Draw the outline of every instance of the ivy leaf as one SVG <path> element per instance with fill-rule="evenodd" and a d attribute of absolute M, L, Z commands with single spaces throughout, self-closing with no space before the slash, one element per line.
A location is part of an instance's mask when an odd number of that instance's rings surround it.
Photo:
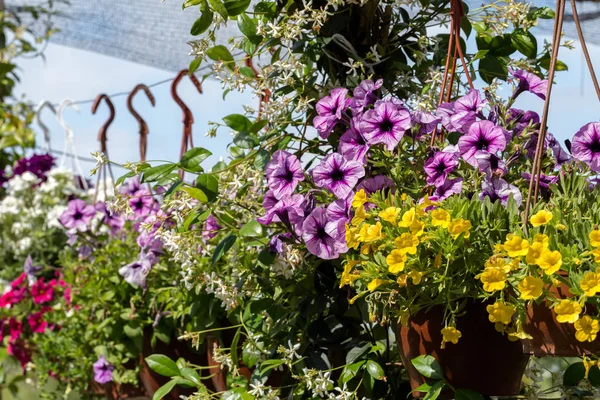
<path fill-rule="evenodd" d="M 210 151 L 201 147 L 197 147 L 189 150 L 182 156 L 180 163 L 181 167 L 187 171 L 194 172 L 198 172 L 203 170 L 200 164 L 207 158 L 213 154 Z"/>
<path fill-rule="evenodd" d="M 208 0 L 208 2 L 213 10 L 216 12 L 226 21 L 228 20 L 228 14 L 227 10 L 225 6 L 221 0 Z"/>
<path fill-rule="evenodd" d="M 514 47 L 520 52 L 528 58 L 532 59 L 536 58 L 537 54 L 537 41 L 535 37 L 531 32 L 520 29 L 515 29 L 511 34 L 511 41 Z"/>
<path fill-rule="evenodd" d="M 160 375 L 169 377 L 176 376 L 180 375 L 180 371 L 176 363 L 168 357 L 164 355 L 160 354 L 154 354 L 145 358 L 146 362 L 151 369 Z"/>
<path fill-rule="evenodd" d="M 212 258 L 212 264 L 216 264 L 227 251 L 231 249 L 231 248 L 235 243 L 238 237 L 232 234 L 228 236 L 224 239 L 216 246 L 215 251 Z"/>
<path fill-rule="evenodd" d="M 433 356 L 429 355 L 422 355 L 410 361 L 416 369 L 424 376 L 431 379 L 443 379 L 444 377 L 442 369 L 438 362 Z"/>
<path fill-rule="evenodd" d="M 246 131 L 246 132 L 250 131 L 252 127 L 252 123 L 246 116 L 239 114 L 231 114 L 224 117 L 223 116 L 223 120 L 227 126 L 234 130 L 234 131 L 239 132 Z"/>
<path fill-rule="evenodd" d="M 175 380 L 171 380 L 165 384 L 158 389 L 154 394 L 152 398 L 152 400 L 159 400 L 165 397 L 175 386 L 177 382 Z"/>
<path fill-rule="evenodd" d="M 208 174 L 201 174 L 196 179 L 196 187 L 201 190 L 206 196 L 208 201 L 211 202 L 217 198 L 218 194 L 218 182 L 217 178 L 212 175 Z"/>
<path fill-rule="evenodd" d="M 252 220 L 247 223 L 240 229 L 239 233 L 241 237 L 254 237 L 254 238 L 263 236 L 263 228 L 261 224 L 255 220 Z"/>

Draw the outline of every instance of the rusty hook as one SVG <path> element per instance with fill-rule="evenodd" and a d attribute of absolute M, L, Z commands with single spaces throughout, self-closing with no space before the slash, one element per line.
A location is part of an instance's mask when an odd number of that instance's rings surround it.
<path fill-rule="evenodd" d="M 139 126 L 140 140 L 140 161 L 146 161 L 147 141 L 147 136 L 149 132 L 148 126 L 144 119 L 136 111 L 133 107 L 133 99 L 136 94 L 141 90 L 145 92 L 153 108 L 156 104 L 155 98 L 151 92 L 149 87 L 143 84 L 138 84 L 129 95 L 127 99 L 127 106 L 129 110 L 138 122 Z"/>
<path fill-rule="evenodd" d="M 180 159 L 189 148 L 193 148 L 192 129 L 192 125 L 194 121 L 193 115 L 191 111 L 179 96 L 177 92 L 177 88 L 184 76 L 188 75 L 200 94 L 203 94 L 202 86 L 200 82 L 193 74 L 189 74 L 189 70 L 185 69 L 180 71 L 174 80 L 171 86 L 171 94 L 176 103 L 179 105 L 183 112 L 183 120 L 184 126 L 181 146 L 180 155 Z"/>
<path fill-rule="evenodd" d="M 105 94 L 99 94 L 96 98 L 92 106 L 92 114 L 96 114 L 98 108 L 101 101 L 104 100 L 109 108 L 110 114 L 108 119 L 101 128 L 99 132 L 98 139 L 101 145 L 101 150 L 108 158 L 107 151 L 107 144 L 106 146 L 107 138 L 107 132 L 108 128 L 114 120 L 115 116 L 115 108 L 112 102 L 109 97 Z"/>

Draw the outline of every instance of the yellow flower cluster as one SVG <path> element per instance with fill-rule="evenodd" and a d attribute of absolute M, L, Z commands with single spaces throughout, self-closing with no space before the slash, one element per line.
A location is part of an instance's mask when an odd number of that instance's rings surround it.
<path fill-rule="evenodd" d="M 441 330 L 442 338 L 441 349 L 445 349 L 445 344 L 449 342 L 455 344 L 457 344 L 462 335 L 462 334 L 459 330 L 452 326 L 448 327 L 446 327 Z"/>

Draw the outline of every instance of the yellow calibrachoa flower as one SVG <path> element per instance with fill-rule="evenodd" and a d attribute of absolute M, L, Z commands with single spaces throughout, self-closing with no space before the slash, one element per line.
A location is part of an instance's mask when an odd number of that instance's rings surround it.
<path fill-rule="evenodd" d="M 594 256 L 594 259 L 596 263 L 600 263 L 600 247 L 596 248 L 590 253 Z"/>
<path fill-rule="evenodd" d="M 589 238 L 591 246 L 595 248 L 598 247 L 600 247 L 600 230 L 592 230 L 589 234 Z"/>
<path fill-rule="evenodd" d="M 506 273 L 509 273 L 511 269 L 511 265 L 506 263 L 504 258 L 501 256 L 497 255 L 493 255 L 486 261 L 484 265 L 485 269 L 492 268 L 497 268 L 502 270 Z"/>
<path fill-rule="evenodd" d="M 519 340 L 529 339 L 533 339 L 533 337 L 525 332 L 522 327 L 522 325 L 519 320 L 517 320 L 516 325 L 516 329 L 508 331 L 508 339 L 513 342 Z"/>
<path fill-rule="evenodd" d="M 385 221 L 389 222 L 393 225 L 395 225 L 397 220 L 397 217 L 400 211 L 400 209 L 396 207 L 387 207 L 387 208 L 379 213 L 379 217 Z"/>
<path fill-rule="evenodd" d="M 593 360 L 589 358 L 588 359 L 585 355 L 585 353 L 582 358 L 585 370 L 584 379 L 588 380 L 589 373 L 592 367 L 598 364 L 598 360 Z"/>
<path fill-rule="evenodd" d="M 368 215 L 365 210 L 364 207 L 360 207 L 355 210 L 355 214 L 353 218 L 352 219 L 351 223 L 353 226 L 357 226 L 364 222 Z"/>
<path fill-rule="evenodd" d="M 438 226 L 439 226 L 445 229 L 447 228 L 450 222 L 451 218 L 449 213 L 445 210 L 439 208 L 435 208 L 431 213 L 432 221 L 432 225 L 437 227 Z"/>
<path fill-rule="evenodd" d="M 499 243 L 495 243 L 497 244 L 494 244 L 494 248 L 493 249 L 494 253 L 500 253 L 504 251 L 503 245 Z"/>
<path fill-rule="evenodd" d="M 386 262 L 388 266 L 388 270 L 390 273 L 397 274 L 404 270 L 407 257 L 406 253 L 398 249 L 394 249 L 386 258 Z"/>
<path fill-rule="evenodd" d="M 421 236 L 424 232 L 424 223 L 416 219 L 414 220 L 413 220 L 409 227 L 410 230 L 413 235 L 417 236 Z"/>
<path fill-rule="evenodd" d="M 503 245 L 504 249 L 510 257 L 515 257 L 526 256 L 528 252 L 529 248 L 529 242 L 526 240 L 515 234 L 511 234 L 507 236 L 507 239 Z"/>
<path fill-rule="evenodd" d="M 517 309 L 512 305 L 508 304 L 508 305 L 503 302 L 497 302 L 492 305 L 487 305 L 486 309 L 489 314 L 489 321 L 493 323 L 499 322 L 506 325 L 510 323 L 513 316 Z"/>
<path fill-rule="evenodd" d="M 397 279 L 397 282 L 400 287 L 405 287 L 407 286 L 408 274 L 401 274 L 403 275 L 399 275 Z"/>
<path fill-rule="evenodd" d="M 562 264 L 562 254 L 558 251 L 553 251 L 546 249 L 541 252 L 541 254 L 537 261 L 537 265 L 544 270 L 547 275 L 551 275 L 559 270 Z"/>
<path fill-rule="evenodd" d="M 414 207 L 411 208 L 402 215 L 401 221 L 398 224 L 399 227 L 403 227 L 406 228 L 410 227 L 411 223 L 415 220 L 416 216 L 416 211 Z"/>
<path fill-rule="evenodd" d="M 479 278 L 483 284 L 483 289 L 488 292 L 493 292 L 499 290 L 503 290 L 505 287 L 507 275 L 502 269 L 496 268 L 486 268 L 482 274 L 480 274 Z"/>
<path fill-rule="evenodd" d="M 346 231 L 345 236 L 347 244 L 348 247 L 356 250 L 360 244 L 360 236 L 357 228 L 353 227 L 350 227 L 347 223 L 346 225 Z"/>
<path fill-rule="evenodd" d="M 591 342 L 595 340 L 600 329 L 599 321 L 592 318 L 587 315 L 583 315 L 579 320 L 577 320 L 574 324 L 576 331 L 575 335 L 578 341 L 583 342 L 587 341 Z"/>
<path fill-rule="evenodd" d="M 536 299 L 542 294 L 543 290 L 544 284 L 543 280 L 537 277 L 527 276 L 518 284 L 518 289 L 520 293 L 520 298 L 524 300 L 531 300 Z"/>
<path fill-rule="evenodd" d="M 449 232 L 455 240 L 459 235 L 464 234 L 464 238 L 469 238 L 470 235 L 471 223 L 469 220 L 461 219 L 463 218 L 457 218 L 459 219 L 452 220 L 449 224 L 447 228 Z"/>
<path fill-rule="evenodd" d="M 442 339 L 441 348 L 444 349 L 445 347 L 445 343 L 450 342 L 454 344 L 457 344 L 462 335 L 460 331 L 454 327 L 450 326 L 451 327 L 446 327 L 441 330 L 442 335 Z"/>
<path fill-rule="evenodd" d="M 421 283 L 423 275 L 423 272 L 416 271 L 412 271 L 408 273 L 408 277 L 410 277 L 414 285 L 417 285 Z"/>
<path fill-rule="evenodd" d="M 438 252 L 434 259 L 434 264 L 433 264 L 435 268 L 440 268 L 442 264 L 442 253 L 440 252 Z"/>
<path fill-rule="evenodd" d="M 541 243 L 542 244 L 544 248 L 548 248 L 549 244 L 549 239 L 548 235 L 544 234 L 535 234 L 533 238 L 533 242 Z"/>
<path fill-rule="evenodd" d="M 364 204 L 368 202 L 369 200 L 364 189 L 361 189 L 354 195 L 351 206 L 356 209 L 363 208 Z"/>
<path fill-rule="evenodd" d="M 600 274 L 596 272 L 589 271 L 585 273 L 580 282 L 580 286 L 586 295 L 587 296 L 592 296 L 596 295 L 596 293 L 600 292 Z"/>
<path fill-rule="evenodd" d="M 366 224 L 361 227 L 359 234 L 362 241 L 368 243 L 374 242 L 383 239 L 385 236 L 382 231 L 383 226 L 382 226 L 381 222 L 377 222 L 376 224 L 372 225 Z"/>
<path fill-rule="evenodd" d="M 545 225 L 551 221 L 553 216 L 554 215 L 550 212 L 545 210 L 540 210 L 539 212 L 534 215 L 530 217 L 530 223 L 531 223 L 533 227 L 538 227 L 544 225 Z"/>
<path fill-rule="evenodd" d="M 579 318 L 579 316 L 582 311 L 582 307 L 577 302 L 567 299 L 563 299 L 553 308 L 557 316 L 556 320 L 561 323 L 575 323 Z"/>
<path fill-rule="evenodd" d="M 395 239 L 394 243 L 397 249 L 404 253 L 412 254 L 416 254 L 418 243 L 419 245 L 419 238 L 409 233 L 403 233 Z"/>
<path fill-rule="evenodd" d="M 526 262 L 529 264 L 533 265 L 537 264 L 538 260 L 540 257 L 543 251 L 547 249 L 547 247 L 545 247 L 543 243 L 534 241 L 529 247 L 526 257 Z"/>
<path fill-rule="evenodd" d="M 373 279 L 367 286 L 367 287 L 370 292 L 372 292 L 378 288 L 380 286 L 385 283 L 386 283 L 386 280 L 375 278 L 377 279 Z"/>
<path fill-rule="evenodd" d="M 351 274 L 352 269 L 358 264 L 360 264 L 360 260 L 352 260 L 348 259 L 344 267 L 344 270 L 341 276 L 340 283 L 340 288 L 346 285 L 350 285 L 356 280 L 361 276 L 357 274 Z"/>

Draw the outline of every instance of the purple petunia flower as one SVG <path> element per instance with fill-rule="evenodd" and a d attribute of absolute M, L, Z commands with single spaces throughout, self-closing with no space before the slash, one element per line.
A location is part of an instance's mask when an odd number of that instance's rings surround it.
<path fill-rule="evenodd" d="M 220 226 L 214 216 L 211 214 L 207 219 L 204 225 L 204 227 L 202 231 L 202 237 L 206 240 L 208 240 L 214 238 L 219 230 L 223 228 Z"/>
<path fill-rule="evenodd" d="M 41 266 L 34 266 L 33 263 L 32 259 L 30 255 L 28 255 L 25 261 L 24 266 L 24 272 L 26 275 L 28 282 L 29 286 L 33 286 L 36 283 L 37 279 L 36 274 L 41 271 L 43 267 Z"/>
<path fill-rule="evenodd" d="M 457 99 L 454 103 L 454 112 L 457 113 L 466 112 L 470 112 L 479 113 L 488 103 L 484 96 L 480 96 L 480 92 L 476 89 L 471 89 L 467 94 Z"/>
<path fill-rule="evenodd" d="M 110 227 L 111 232 L 113 235 L 117 233 L 122 229 L 125 224 L 125 219 L 120 215 L 109 210 L 104 202 L 99 202 L 95 204 L 95 209 L 100 212 L 104 215 L 102 222 Z"/>
<path fill-rule="evenodd" d="M 128 180 L 121 188 L 121 193 L 128 195 L 133 195 L 142 188 L 142 185 L 139 178 L 135 177 Z"/>
<path fill-rule="evenodd" d="M 282 254 L 284 251 L 284 244 L 282 240 L 281 239 L 281 235 L 275 235 L 270 239 L 269 244 L 269 251 L 274 254 Z"/>
<path fill-rule="evenodd" d="M 80 199 L 76 199 L 69 201 L 67 208 L 60 217 L 59 220 L 66 229 L 82 232 L 87 231 L 88 225 L 96 214 L 95 208 L 91 205 L 87 205 L 85 201 Z"/>
<path fill-rule="evenodd" d="M 589 123 L 583 126 L 574 136 L 572 141 L 571 150 L 574 158 L 587 164 L 593 172 L 600 172 L 600 123 L 596 122 L 597 123 Z"/>
<path fill-rule="evenodd" d="M 502 205 L 506 206 L 511 195 L 517 204 L 517 206 L 520 206 L 522 202 L 522 196 L 520 190 L 515 186 L 506 182 L 505 180 L 494 175 L 493 177 L 485 179 L 482 183 L 482 191 L 479 195 L 479 199 L 483 201 L 486 197 L 489 197 L 492 203 L 499 199 Z"/>
<path fill-rule="evenodd" d="M 411 114 L 412 122 L 413 126 L 418 124 L 419 128 L 418 132 L 414 132 L 414 127 L 412 134 L 415 139 L 420 139 L 423 135 L 430 134 L 437 126 L 441 119 L 437 117 L 430 113 L 422 111 L 416 111 Z"/>
<path fill-rule="evenodd" d="M 352 201 L 354 196 L 353 191 L 344 199 L 339 199 L 333 202 L 327 206 L 327 214 L 328 218 L 332 221 L 338 221 L 343 220 L 346 222 L 350 220 L 350 213 Z"/>
<path fill-rule="evenodd" d="M 546 141 L 545 139 L 547 145 L 552 151 L 556 161 L 556 164 L 560 166 L 565 163 L 570 161 L 572 157 L 569 153 L 564 150 L 556 138 L 551 133 L 547 132 L 546 137 Z"/>
<path fill-rule="evenodd" d="M 379 79 L 375 82 L 369 79 L 363 81 L 353 90 L 353 99 L 352 108 L 354 113 L 357 114 L 361 112 L 370 105 L 375 103 L 378 99 L 378 97 L 376 94 L 377 90 L 380 89 L 383 84 L 383 80 Z"/>
<path fill-rule="evenodd" d="M 322 259 L 333 259 L 337 258 L 348 250 L 345 238 L 345 231 L 341 227 L 339 221 L 330 221 L 327 215 L 327 211 L 322 207 L 316 207 L 306 219 L 303 224 L 302 230 L 303 232 L 302 237 L 306 244 L 308 251 Z"/>
<path fill-rule="evenodd" d="M 102 354 L 98 359 L 93 365 L 94 375 L 94 379 L 97 383 L 101 384 L 105 384 L 109 382 L 113 381 L 113 372 L 114 368 L 106 359 Z"/>
<path fill-rule="evenodd" d="M 273 155 L 266 167 L 265 172 L 268 185 L 276 199 L 281 199 L 283 196 L 290 195 L 294 192 L 299 182 L 305 179 L 301 164 L 296 156 L 286 151 L 278 150 Z"/>
<path fill-rule="evenodd" d="M 288 228 L 292 228 L 295 232 L 299 230 L 305 214 L 306 198 L 300 194 L 293 195 L 284 197 L 273 205 L 269 205 L 268 210 L 265 206 L 266 214 L 264 216 L 257 218 L 258 222 L 264 225 L 268 225 L 272 223 L 279 222 L 289 225 Z M 266 204 L 263 200 L 263 207 Z"/>
<path fill-rule="evenodd" d="M 365 179 L 357 186 L 356 190 L 357 192 L 363 189 L 368 196 L 378 191 L 395 187 L 394 183 L 391 179 L 386 176 L 382 175 L 379 175 Z"/>
<path fill-rule="evenodd" d="M 314 118 L 313 123 L 319 134 L 323 139 L 327 138 L 338 123 L 342 122 L 343 113 L 352 103 L 352 99 L 347 98 L 348 90 L 343 88 L 337 88 L 332 90 L 329 96 L 326 96 L 317 102 L 316 109 L 318 115 Z"/>
<path fill-rule="evenodd" d="M 339 153 L 332 153 L 324 158 L 319 165 L 312 170 L 312 175 L 316 186 L 327 188 L 339 198 L 346 198 L 356 185 L 359 179 L 365 175 L 364 167 L 360 162 L 347 159 Z"/>
<path fill-rule="evenodd" d="M 462 191 L 462 185 L 463 181 L 462 178 L 456 178 L 451 180 L 446 180 L 442 185 L 437 187 L 433 195 L 429 197 L 430 200 L 435 201 L 442 201 L 454 194 L 460 194 Z"/>
<path fill-rule="evenodd" d="M 146 287 L 146 278 L 152 268 L 152 264 L 156 259 L 153 255 L 149 257 L 149 253 L 142 251 L 139 255 L 137 260 L 120 268 L 118 272 L 124 279 L 128 283 L 135 288 L 141 287 L 145 289 Z"/>
<path fill-rule="evenodd" d="M 477 161 L 474 155 L 479 151 L 483 151 L 494 154 L 505 149 L 507 142 L 505 130 L 489 121 L 479 121 L 471 125 L 467 134 L 460 137 L 458 142 L 458 146 L 462 157 L 465 161 L 473 166 L 477 166 Z"/>
<path fill-rule="evenodd" d="M 362 162 L 364 165 L 366 162 L 366 155 L 369 149 L 369 146 L 360 132 L 351 123 L 351 127 L 340 137 L 338 152 L 348 159 Z"/>
<path fill-rule="evenodd" d="M 129 205 L 133 212 L 133 218 L 136 219 L 143 218 L 151 213 L 154 205 L 154 199 L 152 195 L 148 190 L 144 189 L 140 189 L 132 195 L 129 199 Z"/>
<path fill-rule="evenodd" d="M 40 179 L 41 181 L 45 182 L 47 178 L 46 173 L 53 167 L 54 163 L 54 158 L 49 154 L 45 154 L 39 155 L 35 154 L 30 157 L 19 159 L 13 169 L 13 176 L 20 175 L 26 172 L 30 172 Z"/>
<path fill-rule="evenodd" d="M 539 115 L 533 111 L 526 111 L 518 109 L 512 108 L 507 111 L 506 121 L 508 125 L 513 125 L 513 131 L 515 135 L 521 135 L 525 128 L 531 126 L 536 127 L 539 125 L 540 121 Z"/>
<path fill-rule="evenodd" d="M 384 144 L 387 150 L 391 151 L 396 147 L 403 136 L 406 130 L 410 128 L 412 123 L 409 111 L 408 110 L 389 101 L 375 103 L 374 109 L 366 111 L 359 125 L 359 129 L 369 145 L 379 144 L 380 143 Z"/>
<path fill-rule="evenodd" d="M 442 185 L 446 180 L 451 172 L 455 169 L 458 164 L 458 160 L 455 154 L 447 152 L 438 151 L 429 159 L 424 163 L 424 169 L 427 176 L 426 180 L 427 184 L 437 186 Z"/>
<path fill-rule="evenodd" d="M 550 175 L 540 174 L 539 182 L 539 186 L 548 189 L 550 184 L 555 184 L 558 182 L 559 178 L 558 176 L 554 176 Z M 523 174 L 522 172 L 522 177 L 529 181 L 531 180 L 531 174 L 528 172 L 524 172 Z"/>
<path fill-rule="evenodd" d="M 528 91 L 536 95 L 540 98 L 544 100 L 546 99 L 546 94 L 548 87 L 548 80 L 544 80 L 540 78 L 536 75 L 532 73 L 523 70 L 519 70 L 509 69 L 510 74 L 515 78 L 519 80 L 519 84 L 513 93 L 512 98 L 514 99 L 520 94 L 525 91 Z"/>
<path fill-rule="evenodd" d="M 494 175 L 503 175 L 507 173 L 506 165 L 502 159 L 493 154 L 483 151 L 479 151 L 475 153 L 475 158 L 477 162 L 477 166 L 480 171 L 485 173 L 487 176 Z"/>

